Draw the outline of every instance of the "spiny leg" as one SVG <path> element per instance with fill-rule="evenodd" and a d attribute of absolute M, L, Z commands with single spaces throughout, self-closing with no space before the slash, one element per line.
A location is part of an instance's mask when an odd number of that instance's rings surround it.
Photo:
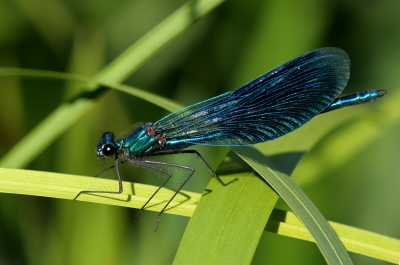
<path fill-rule="evenodd" d="M 150 164 L 154 164 L 158 165 L 174 167 L 184 169 L 190 171 L 189 175 L 188 176 L 178 188 L 170 199 L 158 214 L 156 226 L 154 230 L 154 232 L 156 232 L 160 221 L 160 217 L 161 215 L 183 187 L 189 180 L 192 176 L 194 174 L 195 170 L 194 168 L 178 164 L 177 164 L 162 162 L 147 160 L 143 160 L 145 161 L 140 161 Z M 143 209 L 144 207 L 165 184 L 170 178 L 173 175 L 170 173 L 171 175 L 167 180 L 163 182 L 163 183 L 156 191 L 146 203 L 142 208 Z"/>
<path fill-rule="evenodd" d="M 157 167 L 152 165 L 168 166 L 188 170 L 191 172 L 185 180 L 178 188 L 170 199 L 163 208 L 158 214 L 156 226 L 154 231 L 157 231 L 160 220 L 160 216 L 165 210 L 171 202 L 194 173 L 195 169 L 187 166 L 176 164 L 156 161 L 146 160 L 139 160 L 131 159 L 127 154 L 125 157 L 127 161 L 133 164 L 142 166 L 151 169 L 158 171 L 167 175 L 167 179 L 161 184 L 153 194 L 141 208 L 139 212 L 139 215 L 135 222 L 138 222 L 141 214 L 143 210 L 146 206 L 165 184 L 169 181 L 172 176 L 172 173 L 163 169 Z"/>
<path fill-rule="evenodd" d="M 107 191 L 89 190 L 83 190 L 78 193 L 74 198 L 73 200 L 75 200 L 83 193 L 91 193 L 110 194 L 121 194 L 123 191 L 122 180 L 120 175 L 119 166 L 119 161 L 118 157 L 116 157 L 114 166 L 116 169 L 118 180 L 119 186 L 119 190 L 117 191 Z M 103 169 L 103 171 L 101 173 L 105 171 Z M 109 170 L 108 168 L 107 171 Z"/>
<path fill-rule="evenodd" d="M 152 199 L 159 191 L 170 179 L 172 177 L 172 173 L 163 169 L 153 166 L 147 164 L 151 164 L 152 163 L 147 163 L 150 161 L 137 160 L 129 158 L 131 157 L 126 156 L 127 161 L 132 164 L 155 170 L 159 172 L 167 175 L 167 177 L 164 181 L 151 196 L 146 202 L 139 210 L 139 214 L 137 218 L 134 220 L 136 224 L 139 220 L 142 212 L 147 205 Z M 153 164 L 158 164 L 162 162 L 151 161 L 154 162 Z M 158 228 L 158 223 L 157 226 Z"/>
<path fill-rule="evenodd" d="M 224 186 L 225 186 L 231 183 L 233 181 L 227 182 L 229 183 L 224 183 L 220 178 L 210 166 L 207 162 L 198 151 L 194 150 L 178 150 L 180 151 L 175 151 L 163 153 L 153 154 L 149 156 L 153 156 L 165 155 L 184 154 L 195 154 L 201 161 L 207 170 L 215 177 L 216 177 L 219 182 Z"/>
<path fill-rule="evenodd" d="M 96 175 L 95 176 L 95 177 L 99 177 L 106 173 L 110 170 L 114 168 L 116 166 L 114 165 L 111 166 L 103 170 L 99 173 Z M 122 161 L 118 164 L 122 164 L 126 162 L 126 160 Z"/>

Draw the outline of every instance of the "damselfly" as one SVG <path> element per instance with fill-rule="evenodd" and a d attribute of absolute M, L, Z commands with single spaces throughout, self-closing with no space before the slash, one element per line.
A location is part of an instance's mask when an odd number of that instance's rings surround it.
<path fill-rule="evenodd" d="M 123 190 L 119 165 L 123 162 L 154 170 L 166 176 L 166 179 L 140 210 L 140 215 L 142 211 L 155 195 L 172 177 L 172 173 L 167 169 L 178 168 L 188 172 L 185 181 L 179 186 L 174 194 L 159 213 L 155 230 L 157 230 L 161 215 L 170 203 L 194 173 L 195 169 L 191 167 L 179 164 L 155 161 L 150 158 L 156 156 L 189 153 L 198 155 L 211 172 L 217 177 L 202 157 L 194 150 L 185 150 L 188 146 L 197 145 L 228 146 L 251 145 L 275 139 L 284 135 L 298 128 L 319 114 L 331 111 L 339 108 L 371 102 L 376 100 L 386 94 L 386 90 L 371 90 L 359 92 L 338 98 L 348 81 L 350 61 L 348 55 L 343 50 L 336 48 L 322 48 L 307 53 L 288 62 L 234 90 L 174 112 L 154 123 L 139 124 L 127 137 L 116 140 L 112 132 L 107 132 L 103 134 L 97 145 L 97 155 L 99 159 L 114 157 L 115 161 L 114 165 L 119 183 L 119 190 L 114 192 L 93 190 L 82 190 L 75 199 L 82 193 L 97 193 L 120 194 Z"/>

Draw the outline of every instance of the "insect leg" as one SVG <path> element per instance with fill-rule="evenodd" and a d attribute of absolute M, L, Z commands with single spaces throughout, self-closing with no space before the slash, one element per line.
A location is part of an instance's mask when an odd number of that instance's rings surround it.
<path fill-rule="evenodd" d="M 189 175 L 184 181 L 178 188 L 173 195 L 162 209 L 158 214 L 156 226 L 154 231 L 157 231 L 160 220 L 161 215 L 183 187 L 195 172 L 194 168 L 178 164 L 163 162 L 147 160 L 136 160 L 128 158 L 127 157 L 127 161 L 133 164 L 139 165 L 147 168 L 156 170 L 167 175 L 167 179 L 161 184 L 153 194 L 142 207 L 140 210 L 139 215 L 135 222 L 139 222 L 138 221 L 142 212 L 145 207 L 159 191 L 170 179 L 172 177 L 172 173 L 163 169 L 156 167 L 157 165 L 162 166 L 179 168 L 190 171 Z"/>
<path fill-rule="evenodd" d="M 99 173 L 96 175 L 95 176 L 95 177 L 99 177 L 106 173 L 110 170 L 114 168 L 116 166 L 114 165 L 111 166 L 103 170 Z M 122 164 L 126 162 L 126 160 L 124 160 L 119 163 L 120 164 Z"/>
<path fill-rule="evenodd" d="M 122 182 L 119 169 L 119 165 L 120 163 L 118 157 L 116 157 L 114 166 L 112 166 L 116 168 L 119 186 L 119 190 L 117 191 L 108 191 L 90 190 L 83 190 L 78 193 L 74 198 L 73 200 L 75 200 L 83 193 L 93 193 L 112 194 L 120 194 L 124 191 L 123 190 Z M 108 171 L 108 170 L 112 168 L 111 166 L 109 169 L 104 170 L 98 175 L 97 176 L 101 175 Z"/>
<path fill-rule="evenodd" d="M 228 185 L 230 183 L 224 183 L 210 166 L 207 162 L 198 151 L 194 150 L 178 150 L 180 151 L 175 151 L 163 153 L 149 155 L 152 156 L 165 155 L 184 154 L 192 154 L 197 155 L 197 156 L 208 171 L 215 177 L 216 177 L 219 182 L 224 186 Z"/>

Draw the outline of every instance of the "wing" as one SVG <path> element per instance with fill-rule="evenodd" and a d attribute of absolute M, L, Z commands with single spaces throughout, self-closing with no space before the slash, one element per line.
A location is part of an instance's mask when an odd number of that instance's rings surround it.
<path fill-rule="evenodd" d="M 323 48 L 309 52 L 286 63 L 242 86 L 232 91 L 182 109 L 172 113 L 155 123 L 156 130 L 161 133 L 165 133 L 168 140 L 192 144 L 215 145 L 250 145 L 274 139 L 284 135 L 303 125 L 326 108 L 342 91 L 346 85 L 349 78 L 349 69 L 350 61 L 348 56 L 343 50 L 336 48 Z"/>

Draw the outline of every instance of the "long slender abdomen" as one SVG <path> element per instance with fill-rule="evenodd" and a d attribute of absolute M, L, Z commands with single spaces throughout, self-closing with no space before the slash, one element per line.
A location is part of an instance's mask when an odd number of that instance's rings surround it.
<path fill-rule="evenodd" d="M 320 113 L 323 113 L 328 112 L 333 110 L 355 105 L 363 104 L 371 102 L 377 100 L 387 93 L 386 90 L 380 89 L 376 90 L 368 90 L 361 92 L 357 92 L 346 96 L 340 97 L 336 99 L 325 109 Z"/>

